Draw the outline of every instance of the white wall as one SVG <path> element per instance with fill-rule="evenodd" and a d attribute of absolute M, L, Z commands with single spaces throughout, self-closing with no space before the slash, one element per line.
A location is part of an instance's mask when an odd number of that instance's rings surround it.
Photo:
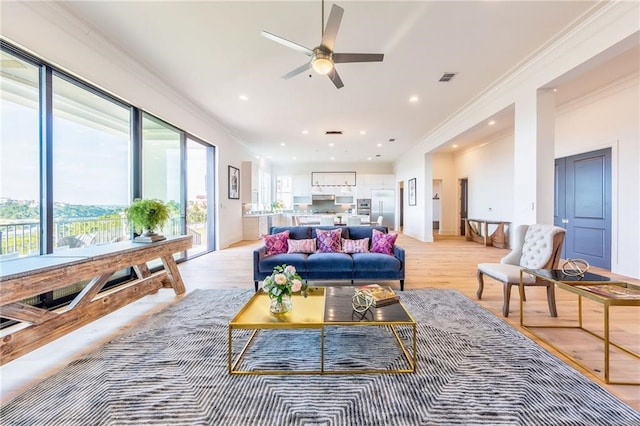
<path fill-rule="evenodd" d="M 250 157 L 250 153 L 229 135 L 226 129 L 213 118 L 191 103 L 181 95 L 149 72 L 60 8 L 50 2 L 2 2 L 2 34 L 11 42 L 62 69 L 106 91 L 139 107 L 217 147 L 218 163 L 218 246 L 222 248 L 242 239 L 241 200 L 229 200 L 227 190 L 227 166 L 231 165 L 240 169 L 241 161 Z"/>
<path fill-rule="evenodd" d="M 513 133 L 510 131 L 486 142 L 484 146 L 455 155 L 454 162 L 455 176 L 456 180 L 467 177 L 468 181 L 468 199 L 469 203 L 468 218 L 513 221 L 514 189 L 514 158 Z"/>
<path fill-rule="evenodd" d="M 556 120 L 556 157 L 559 158 L 605 148 L 612 148 L 612 270 L 621 274 L 640 278 L 640 111 L 640 76 L 635 75 L 565 106 L 559 111 Z"/>

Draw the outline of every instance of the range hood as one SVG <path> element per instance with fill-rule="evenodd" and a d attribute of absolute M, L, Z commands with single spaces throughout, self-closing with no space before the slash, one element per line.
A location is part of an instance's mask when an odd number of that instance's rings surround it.
<path fill-rule="evenodd" d="M 335 199 L 335 195 L 331 194 L 312 194 L 312 201 L 334 201 Z"/>

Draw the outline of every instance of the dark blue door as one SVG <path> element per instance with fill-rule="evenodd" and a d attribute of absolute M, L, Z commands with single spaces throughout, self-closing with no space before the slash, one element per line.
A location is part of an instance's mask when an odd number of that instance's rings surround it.
<path fill-rule="evenodd" d="M 561 258 L 578 258 L 587 260 L 589 264 L 607 269 L 611 269 L 611 149 L 605 149 L 558 159 L 555 164 L 555 192 L 554 225 L 566 228 L 565 244 Z"/>

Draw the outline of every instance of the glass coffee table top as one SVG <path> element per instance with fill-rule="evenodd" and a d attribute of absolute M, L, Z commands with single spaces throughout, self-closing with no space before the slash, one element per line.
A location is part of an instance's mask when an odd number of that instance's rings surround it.
<path fill-rule="evenodd" d="M 362 313 L 354 312 L 352 305 L 352 298 L 355 292 L 355 287 L 344 287 L 334 286 L 325 288 L 325 298 L 324 319 L 325 323 L 354 323 L 358 322 L 367 323 L 375 322 L 388 323 L 410 323 L 414 321 L 401 303 L 396 303 L 378 308 L 372 307 L 368 310 Z"/>

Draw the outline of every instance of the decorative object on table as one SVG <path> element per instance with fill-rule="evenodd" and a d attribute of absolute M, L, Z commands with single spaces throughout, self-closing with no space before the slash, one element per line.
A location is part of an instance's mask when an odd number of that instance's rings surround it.
<path fill-rule="evenodd" d="M 271 300 L 270 308 L 270 312 L 274 314 L 283 314 L 289 312 L 292 308 L 291 295 L 300 291 L 302 295 L 306 297 L 306 293 L 307 285 L 296 271 L 295 266 L 283 264 L 274 268 L 273 272 L 270 276 L 266 277 L 263 283 L 263 290 L 267 293 Z"/>
<path fill-rule="evenodd" d="M 166 237 L 154 231 L 163 226 L 169 218 L 169 210 L 166 204 L 162 201 L 158 199 L 136 199 L 125 211 L 126 216 L 129 223 L 135 232 L 141 234 L 133 239 L 134 242 L 146 243 L 159 241 L 167 239 Z"/>
<path fill-rule="evenodd" d="M 572 259 L 568 259 L 563 263 L 561 268 L 563 273 L 568 276 L 583 276 L 585 272 L 587 272 L 590 266 L 588 262 L 583 259 L 576 258 Z"/>
<path fill-rule="evenodd" d="M 240 170 L 237 168 L 230 165 L 228 167 L 228 199 L 240 199 L 239 193 L 240 189 Z"/>
<path fill-rule="evenodd" d="M 369 291 L 365 290 L 355 289 L 355 293 L 352 299 L 352 306 L 353 310 L 359 313 L 362 313 L 370 309 L 373 304 L 373 298 Z"/>
<path fill-rule="evenodd" d="M 409 179 L 408 184 L 408 202 L 409 206 L 416 206 L 417 201 L 416 194 L 416 178 L 411 178 L 413 179 Z"/>
<path fill-rule="evenodd" d="M 394 291 L 391 287 L 387 286 L 381 286 L 377 284 L 372 284 L 368 285 L 362 286 L 357 287 L 357 290 L 369 293 L 372 299 L 372 307 L 380 307 L 396 303 L 398 303 L 400 299 L 398 295 Z"/>

